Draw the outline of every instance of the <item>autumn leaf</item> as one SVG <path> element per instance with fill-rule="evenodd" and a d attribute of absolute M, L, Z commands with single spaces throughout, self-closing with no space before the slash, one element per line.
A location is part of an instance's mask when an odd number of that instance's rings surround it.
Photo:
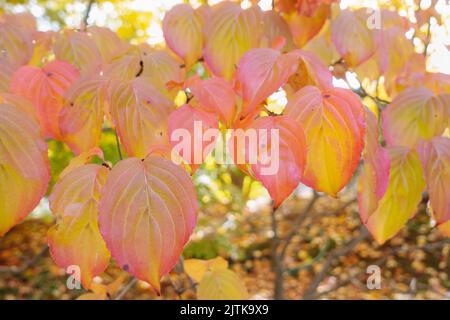
<path fill-rule="evenodd" d="M 16 107 L 6 104 L 0 104 L 0 217 L 0 236 L 2 236 L 15 225 L 22 221 L 37 205 L 46 192 L 48 183 L 50 179 L 50 168 L 47 153 L 47 146 L 42 137 L 37 122 L 26 113 Z"/>
<path fill-rule="evenodd" d="M 227 127 L 231 127 L 237 115 L 237 97 L 231 84 L 222 78 L 214 76 L 203 80 L 197 78 L 187 80 L 187 86 L 195 99 L 194 102 L 198 100 L 198 107 L 207 112 L 216 113 L 221 121 L 227 125 Z"/>
<path fill-rule="evenodd" d="M 57 265 L 65 269 L 69 266 L 74 265 L 80 267 L 81 282 L 86 289 L 90 288 L 93 277 L 100 275 L 109 264 L 110 255 L 100 234 L 97 221 L 98 215 L 98 204 L 101 189 L 105 183 L 109 170 L 103 166 L 94 164 L 86 164 L 73 169 L 62 177 L 56 184 L 49 199 L 51 210 L 57 219 L 56 223 L 48 232 L 48 241 L 51 255 Z"/>
<path fill-rule="evenodd" d="M 37 110 L 37 114 L 45 134 L 50 137 L 57 139 L 62 139 L 59 126 L 59 113 L 63 105 L 63 96 L 79 76 L 78 70 L 73 66 L 68 63 L 58 60 L 54 60 L 40 68 L 29 66 L 22 66 L 14 73 L 11 82 L 11 89 L 12 93 L 23 96 L 31 101 Z"/>
<path fill-rule="evenodd" d="M 164 15 L 163 26 L 164 37 L 168 46 L 179 56 L 184 60 L 188 69 L 202 57 L 203 39 L 202 31 L 205 22 L 202 15 L 191 7 L 189 4 L 180 4 L 175 6 Z"/>
<path fill-rule="evenodd" d="M 422 192 L 425 187 L 425 183 L 419 157 L 415 150 L 404 147 L 392 147 L 388 149 L 390 161 L 390 166 L 389 183 L 386 191 L 383 196 L 379 201 L 376 210 L 368 216 L 367 222 L 365 224 L 370 232 L 378 243 L 382 244 L 395 235 L 417 211 L 417 207 L 422 198 Z"/>
<path fill-rule="evenodd" d="M 323 4 L 310 16 L 305 15 L 296 11 L 286 15 L 285 19 L 289 26 L 293 37 L 294 42 L 297 47 L 301 48 L 305 46 L 312 38 L 318 34 L 324 25 L 330 14 L 330 8 L 328 4 Z"/>
<path fill-rule="evenodd" d="M 82 78 L 70 87 L 64 98 L 64 104 L 59 116 L 60 128 L 63 141 L 77 154 L 91 149 L 99 145 L 102 129 L 104 115 L 104 111 L 107 110 L 107 94 L 105 90 L 106 79 L 99 76 L 93 76 L 88 78 Z"/>
<path fill-rule="evenodd" d="M 56 38 L 53 49 L 56 57 L 56 59 L 67 62 L 77 67 L 83 75 L 90 74 L 100 70 L 102 63 L 102 56 L 96 45 L 95 41 L 85 32 L 78 32 L 67 30 L 63 33 L 59 34 Z"/>
<path fill-rule="evenodd" d="M 189 276 L 195 281 L 199 283 L 203 278 L 207 271 L 211 271 L 223 269 L 228 269 L 228 262 L 221 257 L 218 257 L 210 260 L 190 259 L 184 260 L 183 265 L 184 265 L 184 269 Z"/>
<path fill-rule="evenodd" d="M 244 153 L 245 159 L 249 172 L 266 187 L 271 197 L 274 201 L 274 208 L 279 207 L 284 200 L 289 196 L 298 185 L 302 179 L 307 157 L 307 146 L 305 133 L 302 127 L 293 119 L 286 116 L 281 116 L 277 117 L 263 117 L 256 120 L 246 129 L 254 131 L 257 136 L 257 150 L 252 149 L 251 143 L 245 143 L 245 151 L 240 151 L 236 157 L 236 162 L 242 165 L 243 161 L 239 159 L 239 153 Z M 239 132 L 235 133 L 237 147 L 235 148 L 239 149 L 239 143 L 242 143 L 242 136 L 239 138 Z"/>
<path fill-rule="evenodd" d="M 331 28 L 331 39 L 340 55 L 345 59 L 346 63 L 350 66 L 357 66 L 371 57 L 374 53 L 376 49 L 376 43 L 374 37 L 373 30 L 369 29 L 365 9 L 361 9 L 354 12 L 349 10 L 342 10 L 338 16 L 333 20 Z"/>
<path fill-rule="evenodd" d="M 248 299 L 248 293 L 246 288 L 239 277 L 233 271 L 226 269 L 217 269 L 205 273 L 198 287 L 197 292 L 198 299 L 205 300 L 244 300 Z"/>
<path fill-rule="evenodd" d="M 193 107 L 189 104 L 185 104 L 171 113 L 168 120 L 168 127 L 169 139 L 172 146 L 172 153 L 179 155 L 190 165 L 192 174 L 201 165 L 208 155 L 213 149 L 217 140 L 218 122 L 216 117 L 213 113 L 209 113 L 197 108 Z M 207 134 L 210 130 L 211 135 Z M 203 138 L 205 134 L 205 140 Z"/>
<path fill-rule="evenodd" d="M 123 269 L 140 279 L 147 282 L 158 292 L 160 291 L 160 278 L 174 267 L 195 226 L 198 208 L 195 190 L 188 174 L 181 168 L 170 161 L 158 156 L 151 155 L 143 160 L 136 158 L 129 158 L 118 163 L 110 173 L 101 194 L 99 209 L 99 224 L 101 233 L 112 256 Z"/>
<path fill-rule="evenodd" d="M 394 146 L 398 145 L 412 147 L 421 139 L 430 139 L 443 133 L 448 124 L 448 109 L 450 105 L 450 95 L 446 94 L 436 96 L 429 90 L 425 88 L 410 88 L 400 93 L 388 106 L 382 113 L 382 121 L 384 137 L 388 145 Z"/>
<path fill-rule="evenodd" d="M 422 165 L 429 195 L 434 218 L 435 218 L 438 224 L 442 224 L 450 220 L 450 200 L 448 196 L 450 193 L 450 138 L 446 137 L 436 137 L 428 141 L 421 141 L 418 145 L 418 152 Z"/>
<path fill-rule="evenodd" d="M 285 114 L 294 119 L 304 128 L 307 142 L 308 154 L 305 171 L 303 176 L 302 182 L 318 191 L 322 191 L 334 196 L 346 185 L 353 175 L 358 164 L 363 146 L 364 132 L 364 110 L 358 97 L 349 90 L 338 88 L 334 89 L 330 88 L 323 91 L 316 87 L 306 86 L 294 95 L 286 107 Z"/>
<path fill-rule="evenodd" d="M 297 58 L 295 54 L 291 53 L 283 54 L 278 50 L 267 48 L 260 48 L 256 49 L 252 49 L 246 52 L 237 65 L 237 73 L 236 77 L 239 82 L 242 92 L 243 104 L 241 114 L 241 118 L 253 113 L 266 98 L 285 84 L 291 75 L 295 72 L 296 68 Z"/>
<path fill-rule="evenodd" d="M 111 87 L 110 105 L 111 115 L 122 144 L 128 155 L 143 158 L 147 155 L 149 148 L 153 145 L 168 143 L 167 123 L 169 115 L 173 109 L 173 102 L 171 101 L 152 84 L 151 80 L 146 77 L 139 77 L 129 81 L 115 81 Z"/>
<path fill-rule="evenodd" d="M 239 4 L 231 2 L 223 2 L 213 7 L 210 18 L 206 22 L 204 28 L 205 44 L 203 50 L 205 61 L 213 74 L 224 78 L 229 81 L 234 73 L 235 67 L 245 52 L 252 48 L 258 47 L 260 42 L 261 33 L 262 13 L 258 7 L 254 6 L 245 10 L 241 9 Z"/>
<path fill-rule="evenodd" d="M 370 110 L 366 109 L 366 125 L 365 148 L 363 153 L 364 163 L 362 170 L 358 178 L 358 194 L 359 212 L 362 222 L 366 223 L 372 213 L 377 209 L 379 200 L 382 198 L 386 191 L 389 183 L 390 160 L 388 151 L 380 145 L 380 133 L 378 127 L 378 119 Z"/>

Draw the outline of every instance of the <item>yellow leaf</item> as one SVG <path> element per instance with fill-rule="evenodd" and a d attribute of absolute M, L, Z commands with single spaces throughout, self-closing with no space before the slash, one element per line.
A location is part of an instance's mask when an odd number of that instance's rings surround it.
<path fill-rule="evenodd" d="M 418 154 L 415 150 L 404 147 L 394 147 L 388 149 L 391 164 L 390 171 L 388 188 L 379 202 L 377 208 L 368 218 L 366 225 L 368 229 L 375 238 L 377 242 L 381 244 L 395 235 L 416 212 L 418 204 L 420 203 L 425 185 L 421 165 Z"/>
<path fill-rule="evenodd" d="M 228 268 L 228 262 L 221 257 L 216 257 L 216 258 L 208 260 L 193 259 L 189 259 L 184 261 L 184 268 L 186 272 L 191 278 L 197 282 L 200 282 L 207 271 L 211 271 L 215 270 L 226 269 Z"/>
<path fill-rule="evenodd" d="M 204 276 L 198 287 L 197 295 L 199 300 L 244 300 L 248 299 L 248 292 L 242 281 L 235 272 L 227 269 L 217 269 L 212 271 L 207 272 Z"/>

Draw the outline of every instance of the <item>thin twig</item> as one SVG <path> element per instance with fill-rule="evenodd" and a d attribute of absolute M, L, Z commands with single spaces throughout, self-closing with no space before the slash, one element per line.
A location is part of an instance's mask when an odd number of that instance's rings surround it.
<path fill-rule="evenodd" d="M 284 277 L 283 279 L 284 270 L 283 261 L 279 258 L 278 251 L 279 243 L 278 226 L 276 218 L 276 214 L 277 210 L 272 202 L 271 220 L 272 224 L 272 230 L 273 234 L 271 255 L 272 269 L 275 275 L 274 288 L 273 298 L 276 300 L 283 300 L 283 285 Z"/>
<path fill-rule="evenodd" d="M 326 245 L 322 248 L 316 256 L 309 261 L 305 263 L 303 263 L 298 266 L 297 267 L 286 270 L 287 273 L 291 275 L 295 275 L 299 273 L 302 270 L 310 268 L 316 263 L 320 261 L 320 260 L 324 258 L 330 249 L 332 241 L 329 240 Z"/>
<path fill-rule="evenodd" d="M 95 1 L 96 0 L 89 0 L 89 3 L 88 1 L 87 5 L 83 20 L 84 26 L 84 28 L 86 28 L 88 24 L 88 21 L 91 10 L 93 5 Z"/>
<path fill-rule="evenodd" d="M 185 290 L 181 287 L 180 288 L 176 285 L 174 280 L 171 277 L 169 273 L 168 277 L 169 281 L 175 292 L 180 300 L 183 300 L 182 295 L 182 294 Z"/>
<path fill-rule="evenodd" d="M 426 41 L 423 54 L 426 58 L 428 54 L 428 50 L 431 40 L 431 19 L 429 19 L 428 22 L 427 30 Z"/>
<path fill-rule="evenodd" d="M 120 160 L 123 160 L 122 152 L 121 151 L 120 144 L 118 136 L 117 131 L 115 131 L 116 144 Z"/>
<path fill-rule="evenodd" d="M 292 224 L 292 228 L 290 232 L 286 237 L 280 253 L 280 259 L 284 259 L 287 249 L 296 233 L 298 232 L 298 229 L 303 222 L 304 220 L 307 216 L 312 210 L 316 201 L 321 197 L 315 191 L 313 197 L 310 201 L 305 209 L 297 216 L 295 220 Z"/>
<path fill-rule="evenodd" d="M 369 235 L 367 229 L 363 226 L 361 226 L 360 232 L 358 236 L 354 237 L 345 244 L 337 248 L 330 252 L 320 271 L 306 291 L 304 295 L 304 299 L 311 299 L 315 294 L 318 287 L 327 274 L 333 263 L 335 259 L 345 255 L 352 251 L 358 244 L 366 239 Z"/>
<path fill-rule="evenodd" d="M 344 203 L 342 206 L 335 210 L 331 211 L 325 211 L 317 215 L 317 217 L 322 218 L 328 216 L 334 216 L 340 213 L 352 204 L 357 202 L 357 199 L 355 198 Z"/>
<path fill-rule="evenodd" d="M 312 297 L 316 299 L 322 296 L 330 293 L 335 291 L 340 288 L 345 286 L 352 282 L 352 280 L 357 278 L 362 275 L 366 273 L 366 270 L 361 270 L 360 272 L 350 278 L 341 281 L 335 284 L 331 289 L 321 292 L 315 293 Z M 409 248 L 406 250 L 410 251 L 423 249 L 422 250 L 430 251 L 441 248 L 446 245 L 450 243 L 449 237 L 444 239 L 433 243 L 428 243 L 421 246 L 418 246 L 414 248 Z M 388 259 L 387 259 L 389 255 L 401 252 L 406 249 L 402 247 L 395 247 L 393 248 L 389 248 L 385 251 L 383 256 L 372 263 L 371 264 L 379 266 L 383 265 Z"/>
<path fill-rule="evenodd" d="M 140 60 L 139 63 L 139 69 L 135 76 L 136 77 L 140 77 L 142 74 L 144 70 L 144 64 L 143 60 Z"/>
<path fill-rule="evenodd" d="M 4 267 L 0 267 L 0 273 L 5 273 L 20 274 L 22 273 L 36 264 L 39 260 L 45 256 L 48 251 L 48 246 L 49 245 L 45 244 L 42 249 L 38 252 L 38 254 L 33 257 L 26 262 L 22 265 L 18 267 L 19 266 Z"/>
<path fill-rule="evenodd" d="M 277 255 L 277 251 L 279 243 L 278 228 L 277 222 L 276 219 L 276 209 L 272 208 L 271 215 L 271 224 L 273 236 L 272 239 L 272 247 L 271 245 L 272 251 L 272 266 L 273 270 L 275 270 L 275 266 Z"/>
<path fill-rule="evenodd" d="M 128 283 L 117 295 L 114 300 L 121 300 L 130 289 L 132 289 L 137 282 L 138 280 L 137 278 L 133 277 Z"/>

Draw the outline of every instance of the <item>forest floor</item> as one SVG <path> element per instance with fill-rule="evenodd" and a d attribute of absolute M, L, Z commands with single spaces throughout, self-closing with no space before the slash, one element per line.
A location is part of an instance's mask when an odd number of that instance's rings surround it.
<path fill-rule="evenodd" d="M 301 299 L 309 286 L 321 277 L 312 299 L 450 299 L 450 243 L 435 229 L 430 229 L 428 216 L 424 214 L 417 215 L 401 233 L 384 245 L 379 247 L 370 236 L 362 240 L 348 253 L 336 254 L 336 249 L 343 246 L 360 232 L 359 221 L 354 206 L 349 206 L 340 212 L 311 219 L 299 231 L 286 255 L 286 268 L 284 296 L 288 299 Z M 0 239 L 0 299 L 74 299 L 87 291 L 80 289 L 69 290 L 66 285 L 67 275 L 64 270 L 55 265 L 45 247 L 47 230 L 52 222 L 50 218 L 28 219 Z M 271 299 L 275 276 L 271 270 L 270 253 L 271 236 L 268 209 L 257 213 L 245 212 L 234 220 L 235 227 L 226 230 L 227 223 L 217 208 L 209 208 L 216 213 L 206 219 L 216 219 L 223 228 L 219 227 L 211 233 L 211 228 L 202 230 L 203 238 L 194 236 L 184 255 L 188 258 L 209 257 L 219 254 L 228 260 L 231 266 L 244 280 L 252 299 Z M 139 281 L 121 298 L 126 299 L 195 299 L 195 292 L 189 288 L 189 283 L 186 274 L 172 274 L 162 278 L 162 294 L 158 297 L 146 283 Z M 96 281 L 107 284 L 119 279 L 119 288 L 123 288 L 131 278 L 113 263 Z M 367 280 L 370 275 L 367 271 L 370 265 L 377 265 L 381 271 L 381 289 L 367 289 Z M 296 203 L 291 203 L 288 210 L 280 213 L 280 230 L 288 229 L 293 219 Z M 325 200 L 317 206 L 325 206 L 330 202 Z M 217 244 L 216 238 L 227 240 L 225 244 L 222 240 Z M 203 212 L 203 221 L 209 213 Z M 324 275 L 320 274 L 326 265 Z M 22 265 L 28 267 L 19 270 Z"/>

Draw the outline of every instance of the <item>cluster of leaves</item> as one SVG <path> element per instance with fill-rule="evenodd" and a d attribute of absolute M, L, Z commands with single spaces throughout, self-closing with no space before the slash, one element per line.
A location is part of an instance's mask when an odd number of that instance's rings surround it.
<path fill-rule="evenodd" d="M 168 49 L 157 49 L 145 44 L 133 45 L 122 40 L 111 30 L 94 26 L 55 33 L 37 31 L 33 18 L 28 14 L 0 16 L 0 142 L 0 235 L 4 234 L 28 215 L 46 193 L 50 175 L 46 138 L 64 142 L 77 155 L 61 174 L 50 196 L 50 207 L 57 220 L 47 236 L 52 257 L 59 266 L 80 265 L 82 286 L 90 289 L 93 277 L 103 272 L 112 256 L 122 269 L 147 282 L 158 292 L 161 277 L 174 267 L 196 224 L 198 204 L 195 189 L 190 177 L 198 167 L 195 150 L 201 147 L 203 162 L 216 143 L 216 139 L 199 147 L 193 140 L 191 153 L 179 153 L 185 164 L 178 165 L 171 161 L 176 142 L 172 138 L 174 130 L 183 129 L 195 135 L 195 121 L 201 121 L 204 129 L 277 129 L 279 133 L 279 171 L 275 174 L 263 174 L 264 165 L 258 153 L 256 163 L 249 161 L 251 151 L 247 146 L 234 150 L 235 163 L 242 171 L 258 180 L 267 188 L 276 209 L 301 182 L 317 191 L 334 196 L 347 185 L 363 157 L 364 165 L 359 180 L 358 196 L 361 219 L 378 242 L 382 243 L 394 236 L 415 213 L 424 189 L 428 191 L 434 218 L 443 229 L 449 228 L 450 138 L 442 136 L 449 125 L 450 92 L 448 75 L 426 73 L 425 64 L 405 35 L 411 24 L 394 11 L 381 10 L 383 29 L 371 29 L 367 22 L 370 18 L 365 10 L 338 10 L 332 1 L 276 1 L 276 10 L 263 12 L 257 5 L 244 10 L 238 3 L 227 1 L 213 6 L 203 5 L 196 9 L 187 4 L 177 5 L 164 15 L 163 30 Z M 369 79 L 385 79 L 384 88 L 392 101 L 388 105 L 376 96 L 372 98 L 383 111 L 381 116 L 364 107 L 359 96 L 351 90 L 333 87 L 333 74 L 339 78 L 339 67 Z M 98 146 L 104 128 L 114 128 L 127 157 L 112 167 Z M 205 274 L 201 279 L 202 297 L 223 298 L 221 292 L 211 292 L 208 282 L 226 281 L 240 285 L 232 275 L 212 263 L 205 265 Z M 281 88 L 287 93 L 288 103 L 280 116 L 266 109 L 265 99 Z M 272 138 L 269 134 L 264 141 L 258 141 L 259 147 L 271 147 Z M 330 62 L 323 49 L 339 58 Z M 177 107 L 180 93 L 184 101 Z M 91 163 L 93 158 L 99 159 L 101 164 Z"/>

